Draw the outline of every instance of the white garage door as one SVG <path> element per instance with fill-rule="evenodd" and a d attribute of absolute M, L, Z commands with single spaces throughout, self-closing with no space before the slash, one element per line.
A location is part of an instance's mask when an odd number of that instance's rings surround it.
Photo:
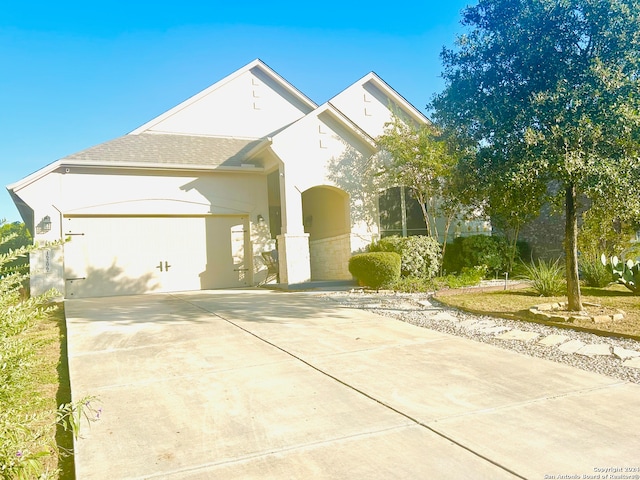
<path fill-rule="evenodd" d="M 251 284 L 250 265 L 246 265 L 244 252 L 249 251 L 248 216 L 150 217 L 69 216 L 64 219 L 64 233 L 68 240 L 65 244 L 65 273 L 67 298 L 73 298 L 208 289 L 245 286 Z"/>

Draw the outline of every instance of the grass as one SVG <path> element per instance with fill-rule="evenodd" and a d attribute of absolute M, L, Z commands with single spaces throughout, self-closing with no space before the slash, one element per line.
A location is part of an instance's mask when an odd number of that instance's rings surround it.
<path fill-rule="evenodd" d="M 532 321 L 531 316 L 527 313 L 530 307 L 537 304 L 566 301 L 566 296 L 542 297 L 538 296 L 532 288 L 486 292 L 466 292 L 455 295 L 440 296 L 436 295 L 437 299 L 443 303 L 469 312 L 525 321 Z M 582 287 L 582 301 L 622 310 L 626 313 L 623 320 L 597 324 L 587 320 L 576 321 L 570 324 L 564 323 L 552 323 L 553 325 L 591 331 L 602 335 L 627 336 L 640 340 L 640 296 L 635 296 L 621 285 L 615 284 L 604 288 Z"/>

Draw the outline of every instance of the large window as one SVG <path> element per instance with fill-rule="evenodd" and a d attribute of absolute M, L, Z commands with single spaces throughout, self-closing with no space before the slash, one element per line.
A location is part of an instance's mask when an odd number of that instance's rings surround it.
<path fill-rule="evenodd" d="M 393 187 L 381 193 L 379 197 L 379 208 L 381 237 L 396 235 L 402 236 L 417 235 L 426 235 L 427 233 L 421 206 L 410 194 L 410 189 L 402 187 Z"/>

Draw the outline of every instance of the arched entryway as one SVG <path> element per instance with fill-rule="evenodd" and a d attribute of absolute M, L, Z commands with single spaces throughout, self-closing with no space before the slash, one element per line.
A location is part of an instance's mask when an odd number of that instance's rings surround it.
<path fill-rule="evenodd" d="M 335 187 L 323 186 L 315 186 L 302 193 L 302 204 L 304 231 L 309 234 L 309 239 L 311 275 L 311 280 L 342 280 L 351 278 L 348 268 L 348 262 L 351 252 L 349 201 L 349 197 L 347 193 Z"/>

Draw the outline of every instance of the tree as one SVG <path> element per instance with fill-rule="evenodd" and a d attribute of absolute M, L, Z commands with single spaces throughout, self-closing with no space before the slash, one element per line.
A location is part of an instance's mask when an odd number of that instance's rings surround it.
<path fill-rule="evenodd" d="M 377 143 L 380 149 L 388 154 L 389 158 L 382 166 L 382 174 L 386 179 L 388 184 L 409 187 L 414 197 L 420 205 L 428 235 L 438 238 L 438 233 L 435 221 L 435 216 L 443 190 L 443 186 L 450 174 L 455 163 L 455 157 L 448 153 L 446 144 L 439 139 L 439 134 L 436 128 L 430 124 L 417 125 L 394 114 L 392 121 L 387 124 L 383 135 L 377 138 Z"/>
<path fill-rule="evenodd" d="M 570 310 L 582 310 L 577 263 L 577 214 L 580 195 L 605 201 L 613 208 L 626 208 L 637 217 L 640 212 L 640 202 L 634 188 L 640 176 L 640 0 L 480 0 L 478 4 L 463 11 L 463 23 L 469 31 L 458 38 L 456 50 L 443 49 L 445 88 L 431 103 L 437 122 L 476 147 L 475 168 L 478 179 L 497 178 L 507 189 L 527 180 L 537 185 L 536 192 L 546 191 L 543 186 L 558 185 L 566 217 L 564 249 L 566 258 L 568 305 Z"/>
<path fill-rule="evenodd" d="M 512 271 L 517 251 L 517 244 L 521 228 L 529 221 L 535 218 L 540 211 L 546 190 L 545 186 L 529 177 L 522 175 L 507 181 L 499 174 L 482 183 L 482 194 L 487 200 L 485 211 L 491 219 L 493 225 L 502 231 L 509 241 L 509 255 L 508 270 Z"/>
<path fill-rule="evenodd" d="M 608 258 L 614 256 L 621 256 L 624 260 L 633 259 L 640 254 L 640 246 L 634 241 L 638 227 L 638 222 L 619 214 L 614 210 L 610 209 L 603 202 L 596 202 L 583 216 L 583 220 L 578 239 L 578 246 L 582 258 L 599 263 L 602 253 Z"/>

